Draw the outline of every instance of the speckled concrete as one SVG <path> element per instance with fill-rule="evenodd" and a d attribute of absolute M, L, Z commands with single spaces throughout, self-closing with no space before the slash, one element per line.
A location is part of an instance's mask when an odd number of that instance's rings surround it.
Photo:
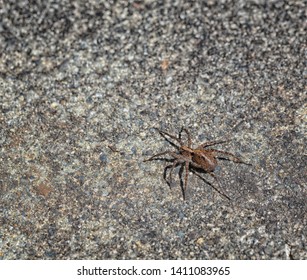
<path fill-rule="evenodd" d="M 0 197 L 0 259 L 307 259 L 306 238 L 307 233 L 306 144 L 306 1 L 213 1 L 195 1 L 86 1 L 37 1 L 33 4 L 23 1 L 3 1 L 0 10 Z M 180 185 L 180 167 L 176 168 L 171 189 L 163 178 L 164 168 L 170 163 L 166 161 L 142 162 L 157 152 L 173 148 L 152 128 L 157 127 L 176 135 L 182 126 L 187 127 L 193 136 L 194 144 L 213 139 L 232 138 L 231 142 L 217 147 L 236 154 L 254 166 L 240 165 L 222 159 L 215 173 L 220 180 L 224 193 L 231 197 L 231 202 L 224 199 L 208 183 L 216 184 L 208 175 L 202 174 L 207 183 L 190 172 L 187 199 L 183 201 Z"/>

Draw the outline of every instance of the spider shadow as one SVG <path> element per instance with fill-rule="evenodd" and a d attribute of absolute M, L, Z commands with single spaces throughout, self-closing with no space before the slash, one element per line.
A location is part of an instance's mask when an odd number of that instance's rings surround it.
<path fill-rule="evenodd" d="M 201 174 L 208 174 L 208 173 L 201 169 L 196 168 L 192 167 L 190 167 L 190 171 L 213 189 L 221 196 L 227 200 L 230 201 L 232 200 L 229 196 L 224 193 L 220 188 L 221 188 L 221 184 L 217 176 L 210 174 L 215 180 L 216 184 L 217 182 L 218 187 L 204 178 Z"/>
<path fill-rule="evenodd" d="M 213 184 L 204 178 L 203 177 L 201 174 L 208 174 L 207 172 L 202 169 L 191 167 L 190 166 L 190 171 L 197 176 L 203 181 L 207 184 L 209 185 L 218 193 L 223 197 L 229 201 L 231 201 L 233 200 L 220 189 L 222 189 L 222 185 L 218 177 L 215 175 L 211 173 L 209 175 L 214 178 L 214 179 L 217 184 L 217 186 Z M 227 162 L 231 162 L 232 161 L 225 157 L 220 156 L 222 157 L 218 157 L 218 161 L 219 160 Z M 249 166 L 252 166 L 252 164 L 241 161 L 243 162 L 238 163 Z"/>

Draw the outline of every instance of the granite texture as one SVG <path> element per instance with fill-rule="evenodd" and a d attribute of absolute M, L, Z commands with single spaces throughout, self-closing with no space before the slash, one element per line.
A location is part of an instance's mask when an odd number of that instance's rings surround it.
<path fill-rule="evenodd" d="M 0 7 L 0 259 L 307 259 L 306 118 L 306 1 L 93 1 L 2 1 Z M 215 173 L 230 201 L 226 200 L 209 185 L 217 184 L 206 173 L 203 180 L 190 172 L 187 199 L 183 200 L 180 186 L 184 176 L 179 166 L 174 171 L 174 181 L 170 188 L 163 178 L 164 168 L 171 163 L 162 160 L 142 162 L 153 154 L 173 148 L 152 128 L 159 128 L 176 135 L 183 125 L 192 133 L 194 145 L 208 140 L 232 138 L 231 142 L 216 147 L 237 154 L 252 166 L 221 160 Z"/>

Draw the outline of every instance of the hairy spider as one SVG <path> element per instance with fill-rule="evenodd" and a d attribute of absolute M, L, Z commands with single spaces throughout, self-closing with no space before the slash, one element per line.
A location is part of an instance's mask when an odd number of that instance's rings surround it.
<path fill-rule="evenodd" d="M 185 167 L 185 178 L 183 190 L 183 199 L 185 199 L 189 172 L 190 168 L 194 168 L 194 173 L 203 179 L 198 173 L 195 173 L 196 170 L 201 171 L 207 173 L 214 178 L 220 188 L 221 186 L 217 177 L 213 172 L 216 168 L 218 164 L 217 159 L 226 159 L 232 161 L 236 163 L 241 163 L 251 165 L 251 164 L 246 163 L 231 153 L 214 149 L 208 148 L 207 147 L 223 143 L 229 142 L 231 140 L 225 140 L 211 141 L 203 143 L 198 146 L 194 149 L 192 146 L 192 142 L 191 137 L 189 132 L 186 128 L 182 128 L 179 133 L 179 137 L 174 136 L 166 132 L 157 129 L 160 134 L 164 138 L 173 146 L 178 150 L 176 151 L 165 151 L 154 155 L 148 159 L 143 161 L 145 162 L 155 160 L 159 157 L 165 155 L 170 155 L 173 161 L 172 165 L 165 168 L 170 167 L 169 178 L 169 183 L 171 186 L 172 180 L 172 173 L 174 169 L 177 165 L 181 165 Z M 184 131 L 187 135 L 188 140 L 187 144 L 184 144 L 181 138 L 181 133 Z M 230 199 L 228 196 L 224 194 L 212 185 L 210 184 L 214 189 L 230 201 Z M 167 136 L 172 139 L 178 142 L 178 144 L 175 144 L 168 139 Z"/>

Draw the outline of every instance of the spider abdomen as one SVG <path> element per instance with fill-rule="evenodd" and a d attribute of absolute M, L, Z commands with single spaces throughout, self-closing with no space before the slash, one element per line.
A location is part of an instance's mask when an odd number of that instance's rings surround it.
<path fill-rule="evenodd" d="M 193 159 L 192 157 L 193 162 L 194 162 L 199 165 L 207 172 L 213 172 L 215 169 L 217 165 L 217 161 L 213 154 L 210 151 L 206 150 L 195 150 L 193 154 Z"/>

